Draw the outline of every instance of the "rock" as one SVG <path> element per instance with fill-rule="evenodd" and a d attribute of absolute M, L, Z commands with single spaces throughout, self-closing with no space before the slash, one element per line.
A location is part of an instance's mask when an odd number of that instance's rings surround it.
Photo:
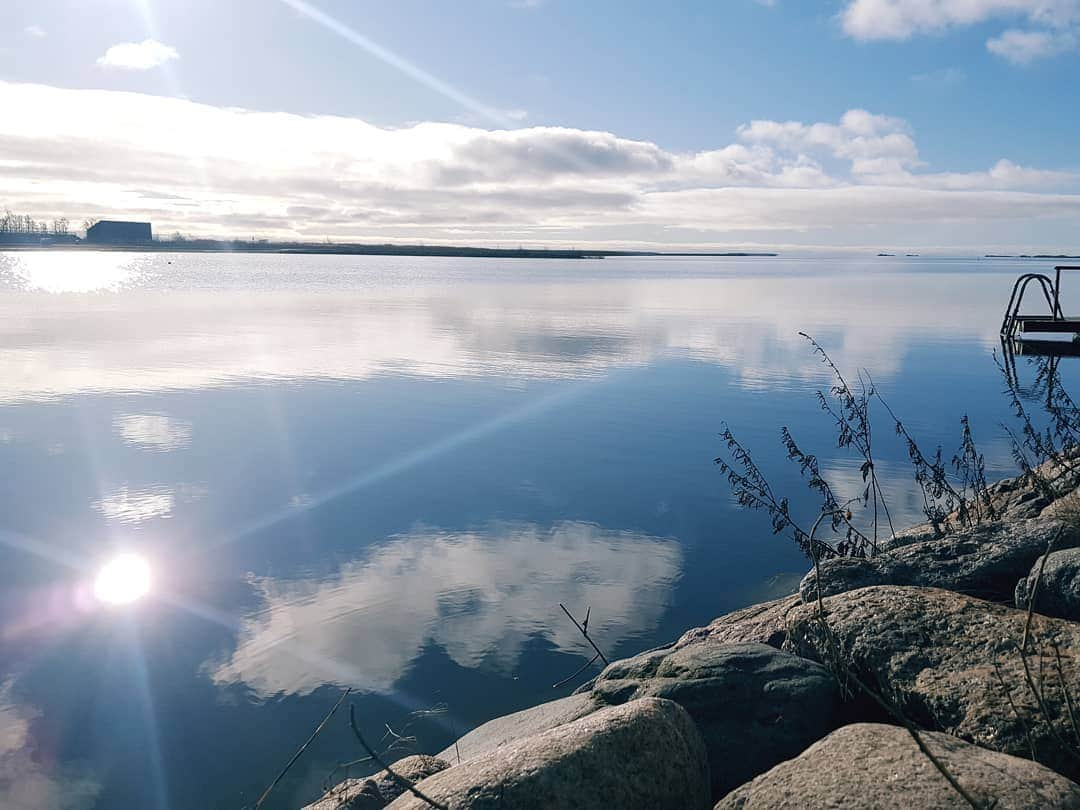
<path fill-rule="evenodd" d="M 596 709 L 598 705 L 589 694 L 575 695 L 549 702 L 505 716 L 496 718 L 472 730 L 438 754 L 439 758 L 455 764 L 495 749 L 513 741 L 555 728 L 583 717 Z"/>
<path fill-rule="evenodd" d="M 304 810 L 380 810 L 399 796 L 405 788 L 384 770 L 370 777 L 359 779 L 347 779 L 330 790 L 318 801 L 305 807 Z M 449 763 L 439 758 L 425 755 L 412 755 L 390 764 L 396 774 L 414 783 L 422 780 L 449 767 Z"/>
<path fill-rule="evenodd" d="M 1033 565 L 1029 575 L 1020 580 L 1015 589 L 1016 607 L 1027 610 L 1035 581 L 1039 579 L 1034 608 L 1039 614 L 1080 621 L 1080 549 L 1074 548 L 1053 552 L 1048 556 L 1040 580 L 1039 571 L 1042 560 L 1041 556 Z"/>
<path fill-rule="evenodd" d="M 853 591 L 824 599 L 831 639 L 822 630 L 815 603 L 792 612 L 788 645 L 792 651 L 822 661 L 831 661 L 834 649 L 840 651 L 840 664 L 871 689 L 885 684 L 886 694 L 919 726 L 947 732 L 984 747 L 1018 756 L 1030 756 L 1032 744 L 1038 761 L 1071 778 L 1080 778 L 1080 761 L 1071 756 L 1060 741 L 1074 739 L 1061 686 L 1070 685 L 1075 707 L 1080 683 L 1080 624 L 1039 616 L 1034 617 L 1026 662 L 1036 685 L 1041 674 L 1046 715 L 1041 711 L 1030 687 L 1019 651 L 1026 618 L 1025 612 L 939 589 L 881 586 Z M 1059 674 L 1054 644 L 1060 650 L 1061 670 Z"/>
<path fill-rule="evenodd" d="M 1051 459 L 1036 467 L 1036 472 L 1051 489 L 1049 493 L 1023 475 L 998 481 L 988 486 L 990 505 L 996 520 L 1010 522 L 1028 519 L 1039 516 L 1059 518 L 1057 512 L 1060 502 L 1080 487 L 1080 481 L 1076 473 Z M 938 537 L 940 533 L 929 523 L 924 523 L 896 532 L 895 536 L 881 542 L 882 548 L 893 548 Z M 1061 452 L 1060 457 L 1065 463 L 1075 469 L 1080 461 L 1080 444 Z M 954 526 L 959 522 L 959 515 L 955 511 L 947 517 Z"/>
<path fill-rule="evenodd" d="M 700 733 L 684 709 L 670 701 L 646 698 L 620 706 L 606 708 L 536 735 L 508 743 L 423 780 L 416 786 L 427 796 L 456 810 L 499 808 L 506 810 L 548 810 L 565 807 L 580 810 L 643 810 L 664 809 L 693 810 L 710 807 L 708 765 Z M 430 810 L 429 804 L 407 793 L 390 805 L 393 810 Z"/>
<path fill-rule="evenodd" d="M 688 630 L 672 647 L 678 648 L 707 639 L 725 643 L 756 642 L 767 644 L 778 649 L 783 645 L 787 637 L 787 618 L 789 613 L 800 605 L 800 598 L 795 594 L 772 602 L 751 606 L 717 618 L 707 626 Z"/>
<path fill-rule="evenodd" d="M 725 644 L 709 639 L 678 648 L 648 652 L 607 666 L 597 679 L 592 693 L 598 702 L 615 705 L 649 696 L 673 700 L 687 710 L 702 733 L 708 753 L 714 797 L 718 797 L 783 760 L 794 756 L 841 724 L 841 698 L 836 681 L 824 666 L 759 643 Z"/>
<path fill-rule="evenodd" d="M 942 588 L 998 601 L 1012 601 L 1017 580 L 1028 573 L 1033 562 L 1045 551 L 1050 540 L 1063 530 L 1055 545 L 1056 549 L 1080 544 L 1080 530 L 1070 530 L 1062 523 L 1036 518 L 1022 521 L 988 523 L 942 537 L 893 548 L 868 559 L 836 558 L 820 562 L 822 595 L 827 596 L 873 585 L 907 585 Z M 800 586 L 800 596 L 807 605 L 817 599 L 817 573 L 811 569 Z"/>
<path fill-rule="evenodd" d="M 919 749 L 907 730 L 893 726 L 865 723 L 845 726 L 809 748 L 804 753 L 731 792 L 716 805 L 716 810 L 777 810 L 781 808 L 810 807 L 908 808 L 970 810 L 970 806 Z M 997 810 L 1040 810 L 1044 808 L 1080 808 L 1080 787 L 1045 767 L 1025 759 L 989 751 L 946 734 L 929 732 L 921 733 L 923 741 L 956 780 L 982 807 L 993 807 Z"/>

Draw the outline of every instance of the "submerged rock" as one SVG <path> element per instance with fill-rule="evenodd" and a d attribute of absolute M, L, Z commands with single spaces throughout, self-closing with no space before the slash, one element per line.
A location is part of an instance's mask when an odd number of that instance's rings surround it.
<path fill-rule="evenodd" d="M 1057 537 L 1055 547 L 1059 548 L 1080 544 L 1080 530 L 1069 529 L 1062 523 L 1037 518 L 1023 521 L 984 524 L 946 536 L 895 547 L 869 559 L 837 558 L 820 562 L 822 596 L 828 596 L 872 585 L 895 585 L 935 587 L 956 591 L 991 600 L 1012 601 L 1017 579 L 1027 574 L 1035 560 L 1046 551 L 1049 541 Z M 806 604 L 817 599 L 817 572 L 811 570 L 800 585 L 800 595 Z"/>
<path fill-rule="evenodd" d="M 778 763 L 795 755 L 842 723 L 840 690 L 830 672 L 821 665 L 759 643 L 727 644 L 705 640 L 676 649 L 650 652 L 609 665 L 598 678 L 592 693 L 600 703 L 619 704 L 649 696 L 674 700 L 689 712 L 704 737 L 712 776 L 713 796 L 718 796 Z"/>
<path fill-rule="evenodd" d="M 804 753 L 731 792 L 716 805 L 716 810 L 776 810 L 799 807 L 917 808 L 971 810 L 966 800 L 953 788 L 903 728 L 876 724 L 859 724 L 842 727 L 808 749 Z M 925 732 L 920 735 L 929 750 L 941 761 L 954 779 L 982 806 L 1001 810 L 1040 810 L 1044 808 L 1080 808 L 1080 787 L 1043 766 L 1028 760 L 987 750 L 942 733 Z"/>
<path fill-rule="evenodd" d="M 1071 778 L 1080 778 L 1080 763 L 1061 742 L 1074 739 L 1063 687 L 1069 688 L 1075 706 L 1080 676 L 1080 624 L 1036 615 L 1028 653 L 1023 659 L 1019 653 L 1026 617 L 1025 612 L 948 591 L 923 588 L 883 586 L 860 589 L 825 599 L 828 633 L 823 632 L 816 605 L 807 605 L 792 613 L 789 644 L 793 651 L 828 663 L 839 655 L 838 668 L 854 674 L 862 684 L 884 693 L 918 726 L 945 731 L 982 746 L 1018 756 L 1030 756 Z M 1036 699 L 1031 682 L 1041 690 L 1042 707 Z"/>
<path fill-rule="evenodd" d="M 495 749 L 508 743 L 552 729 L 583 717 L 596 710 L 599 705 L 589 694 L 574 695 L 548 702 L 508 715 L 496 718 L 472 730 L 438 754 L 440 758 L 455 764 Z"/>
<path fill-rule="evenodd" d="M 463 762 L 420 782 L 417 787 L 427 796 L 457 810 L 500 808 L 507 810 L 544 810 L 567 807 L 583 810 L 693 810 L 710 807 L 708 764 L 700 733 L 685 710 L 672 701 L 647 698 L 608 708 L 533 736 L 511 742 Z M 397 810 L 431 810 L 428 804 L 411 794 L 404 794 L 389 806 Z"/>
<path fill-rule="evenodd" d="M 399 796 L 404 790 L 401 784 L 390 775 L 388 771 L 384 770 L 370 777 L 348 779 L 331 788 L 318 802 L 305 806 L 304 810 L 380 810 Z M 436 757 L 415 754 L 401 759 L 390 765 L 398 776 L 415 783 L 449 767 L 449 763 Z"/>
<path fill-rule="evenodd" d="M 1042 557 L 1036 560 L 1027 576 L 1020 580 L 1015 589 L 1015 601 L 1018 608 L 1027 610 L 1037 578 L 1039 582 L 1035 597 L 1035 609 L 1039 614 L 1080 621 L 1080 549 L 1074 548 L 1053 552 L 1048 555 L 1040 578 L 1039 574 Z"/>

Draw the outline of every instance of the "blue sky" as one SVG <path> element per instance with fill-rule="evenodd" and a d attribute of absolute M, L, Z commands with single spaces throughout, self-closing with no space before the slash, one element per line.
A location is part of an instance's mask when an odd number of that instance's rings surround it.
<path fill-rule="evenodd" d="M 0 10 L 0 104 L 11 113 L 0 126 L 9 189 L 0 202 L 40 217 L 150 216 L 161 230 L 312 238 L 647 245 L 973 250 L 1079 250 L 1080 196 L 1076 87 L 1080 85 L 1080 0 L 841 0 L 821 3 L 748 0 L 673 3 L 488 0 L 456 3 L 329 0 L 94 0 L 15 1 Z M 98 108 L 120 121 L 143 114 L 174 133 L 196 128 L 198 147 L 168 146 L 158 128 L 84 126 Z M 207 125 L 225 142 L 257 138 L 259 162 L 237 145 L 215 149 Z M 92 178 L 76 156 L 90 152 L 103 172 Z M 163 109 L 150 96 L 180 99 Z M 285 122 L 255 113 L 290 113 Z"/>

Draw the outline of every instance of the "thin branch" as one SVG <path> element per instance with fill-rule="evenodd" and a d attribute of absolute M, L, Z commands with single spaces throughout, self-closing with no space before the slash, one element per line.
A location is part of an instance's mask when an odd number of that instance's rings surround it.
<path fill-rule="evenodd" d="M 556 689 L 561 687 L 572 681 L 596 662 L 600 657 L 599 653 L 596 655 L 571 675 L 552 685 L 552 688 Z"/>
<path fill-rule="evenodd" d="M 350 686 L 343 693 L 307 740 L 295 753 L 283 769 L 275 778 L 259 798 L 255 805 L 256 810 L 262 806 L 273 790 L 294 764 L 323 729 L 348 695 L 353 691 Z"/>
<path fill-rule="evenodd" d="M 559 603 L 559 606 L 580 632 L 603 662 L 606 667 L 610 662 L 593 641 L 589 635 L 586 627 L 579 623 L 562 603 Z"/>
<path fill-rule="evenodd" d="M 1080 727 L 1077 722 L 1072 699 L 1067 682 L 1064 675 L 1062 666 L 1060 650 L 1055 640 L 1052 644 L 1055 654 L 1055 658 L 1056 670 L 1058 674 L 1066 704 L 1068 717 L 1078 744 L 1080 746 Z"/>
<path fill-rule="evenodd" d="M 1021 724 L 1027 740 L 1032 760 L 1036 761 L 1037 755 L 1034 740 L 1028 723 L 1013 701 L 1011 691 L 1006 684 L 996 660 L 993 664 L 995 672 L 1005 694 L 1010 707 Z"/>
<path fill-rule="evenodd" d="M 1028 643 L 1036 599 L 1046 563 L 1054 545 L 1063 532 L 1064 527 L 1060 527 L 1048 542 L 1046 551 L 1042 557 L 1037 575 L 1030 594 L 1028 594 L 1028 599 L 1029 603 L 1028 608 L 1021 647 L 1022 651 L 1026 652 Z"/>
<path fill-rule="evenodd" d="M 361 745 L 372 759 L 401 787 L 431 806 L 443 810 L 450 810 L 447 806 L 432 799 L 419 790 L 411 781 L 395 772 L 364 739 L 357 725 L 355 718 L 355 706 L 350 703 L 349 719 L 351 728 Z"/>

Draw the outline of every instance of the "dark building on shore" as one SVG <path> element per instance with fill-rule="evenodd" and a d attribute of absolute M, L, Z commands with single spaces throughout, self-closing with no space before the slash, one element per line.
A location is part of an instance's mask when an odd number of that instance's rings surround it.
<path fill-rule="evenodd" d="M 151 224 L 147 222 L 109 221 L 102 220 L 96 223 L 87 230 L 86 241 L 95 244 L 122 245 L 145 244 L 152 242 L 152 235 Z"/>

